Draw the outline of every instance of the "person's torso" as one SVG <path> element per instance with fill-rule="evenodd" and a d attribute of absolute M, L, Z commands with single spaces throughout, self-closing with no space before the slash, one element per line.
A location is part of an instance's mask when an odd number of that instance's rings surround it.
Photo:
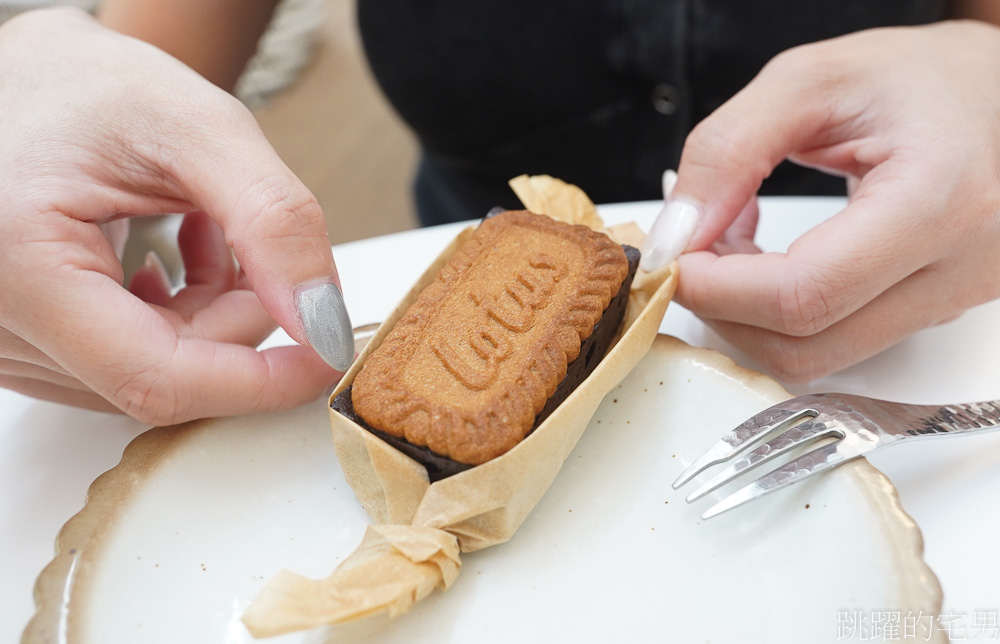
<path fill-rule="evenodd" d="M 748 82 L 771 57 L 793 46 L 877 26 L 925 23 L 945 17 L 945 0 L 815 0 L 807 3 L 718 0 L 358 0 L 359 23 L 369 63 L 387 97 L 418 136 L 424 148 L 426 169 L 459 193 L 485 192 L 482 203 L 469 203 L 472 208 L 489 207 L 502 193 L 504 180 L 522 172 L 554 174 L 581 186 L 598 201 L 656 198 L 662 170 L 676 166 L 687 132 Z M 807 180 L 783 182 L 780 172 L 772 181 L 783 192 L 829 192 L 829 188 L 811 191 Z"/>

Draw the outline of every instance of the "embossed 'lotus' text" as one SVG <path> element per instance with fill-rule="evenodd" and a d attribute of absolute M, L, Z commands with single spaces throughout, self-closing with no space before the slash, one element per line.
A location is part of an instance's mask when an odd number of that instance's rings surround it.
<path fill-rule="evenodd" d="M 470 390 L 481 391 L 491 387 L 498 377 L 500 364 L 513 354 L 512 344 L 505 332 L 526 333 L 533 327 L 537 317 L 536 312 L 546 307 L 551 299 L 557 282 L 565 276 L 566 265 L 540 253 L 529 258 L 526 267 L 516 271 L 512 279 L 504 283 L 501 296 L 469 294 L 478 310 L 466 339 L 474 354 L 482 360 L 476 364 L 469 364 L 442 335 L 434 334 L 430 341 L 430 348 L 445 368 L 457 381 Z"/>

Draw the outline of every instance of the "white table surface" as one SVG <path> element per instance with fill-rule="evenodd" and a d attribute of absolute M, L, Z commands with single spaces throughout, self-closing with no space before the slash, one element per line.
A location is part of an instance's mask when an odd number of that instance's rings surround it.
<path fill-rule="evenodd" d="M 16 642 L 33 612 L 32 589 L 36 576 L 52 557 L 54 540 L 61 526 L 82 507 L 89 483 L 118 462 L 127 443 L 147 428 L 130 419 L 40 402 L 0 389 L 0 642 Z M 1000 434 L 925 441 L 902 445 L 869 459 L 897 486 L 904 509 L 916 520 L 925 537 L 925 557 L 944 588 L 944 614 L 952 615 L 972 636 L 976 619 L 996 620 L 1000 605 L 1000 514 L 994 500 L 1000 495 Z M 948 403 L 1000 399 L 1000 301 L 974 308 L 955 321 L 919 333 L 866 362 L 805 386 L 787 386 L 792 393 L 838 391 L 919 403 Z M 458 230 L 456 225 L 398 234 L 339 246 L 335 252 L 355 325 L 377 321 L 390 310 L 422 268 Z M 763 198 L 758 243 L 766 250 L 781 250 L 800 233 L 838 210 L 844 202 L 828 198 Z M 695 345 L 718 349 L 748 367 L 756 366 L 682 308 L 672 304 L 660 329 Z M 375 259 L 386 254 L 412 262 L 413 275 L 386 275 L 382 290 L 352 289 L 352 274 L 379 270 Z M 602 211 L 610 223 L 635 219 L 647 229 L 659 207 L 654 202 L 604 207 Z M 288 341 L 280 332 L 269 343 Z"/>

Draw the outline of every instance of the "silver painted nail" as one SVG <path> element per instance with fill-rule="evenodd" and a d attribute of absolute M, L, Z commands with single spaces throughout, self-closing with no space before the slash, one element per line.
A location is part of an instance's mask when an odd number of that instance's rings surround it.
<path fill-rule="evenodd" d="M 330 366 L 339 371 L 346 371 L 353 362 L 355 355 L 354 337 L 350 320 L 341 291 L 336 285 L 330 282 L 302 284 L 296 291 L 295 298 L 298 311 L 307 340 L 312 347 Z"/>

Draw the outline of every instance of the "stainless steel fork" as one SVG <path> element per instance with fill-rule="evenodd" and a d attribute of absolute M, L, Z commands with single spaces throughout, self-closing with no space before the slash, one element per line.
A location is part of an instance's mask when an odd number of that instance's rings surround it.
<path fill-rule="evenodd" d="M 739 457 L 723 470 L 689 494 L 686 499 L 689 503 L 701 498 L 747 471 L 797 447 L 826 438 L 835 440 L 805 453 L 727 496 L 701 515 L 704 520 L 764 495 L 859 457 L 907 439 L 987 432 L 1000 428 L 1000 401 L 937 406 L 896 403 L 855 395 L 827 393 L 804 395 L 775 405 L 749 419 L 731 431 L 689 466 L 672 485 L 677 489 L 711 466 Z M 745 452 L 763 437 L 782 432 L 751 451 Z"/>

